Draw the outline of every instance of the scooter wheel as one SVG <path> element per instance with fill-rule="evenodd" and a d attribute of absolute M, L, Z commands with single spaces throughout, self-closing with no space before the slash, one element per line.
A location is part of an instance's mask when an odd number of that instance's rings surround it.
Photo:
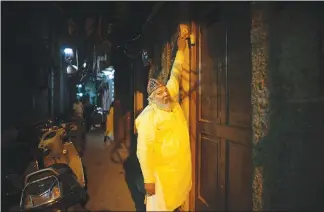
<path fill-rule="evenodd" d="M 85 206 L 87 203 L 89 199 L 89 196 L 86 190 L 85 189 L 83 193 L 82 191 L 82 199 L 80 203 L 80 204 L 84 209 L 85 207 Z"/>

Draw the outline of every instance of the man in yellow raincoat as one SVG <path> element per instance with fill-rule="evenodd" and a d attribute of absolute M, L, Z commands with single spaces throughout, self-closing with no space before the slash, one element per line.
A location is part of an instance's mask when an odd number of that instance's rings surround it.
<path fill-rule="evenodd" d="M 178 42 L 178 51 L 171 72 L 171 76 L 166 85 L 154 79 L 150 79 L 148 85 L 149 104 L 141 113 L 135 121 L 138 134 L 137 154 L 141 167 L 143 173 L 145 189 L 147 193 L 146 207 L 147 211 L 175 211 L 184 203 L 191 189 L 192 184 L 191 169 L 191 154 L 188 128 L 186 120 L 178 100 L 179 92 L 179 83 L 184 59 L 183 52 L 186 44 L 185 39 L 180 38 Z"/>

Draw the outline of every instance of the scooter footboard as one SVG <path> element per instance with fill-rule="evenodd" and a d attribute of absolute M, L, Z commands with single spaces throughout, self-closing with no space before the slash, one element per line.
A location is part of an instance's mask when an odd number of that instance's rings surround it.
<path fill-rule="evenodd" d="M 72 169 L 74 173 L 77 177 L 79 183 L 84 187 L 85 187 L 85 176 L 84 178 L 85 173 L 84 172 L 82 160 L 75 148 L 72 142 L 68 142 L 66 143 L 65 144 L 65 149 L 68 151 L 69 163 L 70 168 Z"/>

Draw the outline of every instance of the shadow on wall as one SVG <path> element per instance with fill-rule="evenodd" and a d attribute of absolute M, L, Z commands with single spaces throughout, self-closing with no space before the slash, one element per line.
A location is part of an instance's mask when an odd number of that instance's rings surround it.
<path fill-rule="evenodd" d="M 299 4 L 292 4 L 278 12 L 270 26 L 270 65 L 269 69 L 270 97 L 268 118 L 267 135 L 254 147 L 258 153 L 254 158 L 257 166 L 262 167 L 263 173 L 263 210 L 284 210 L 293 211 L 310 210 L 323 211 L 324 207 L 323 201 L 324 187 L 323 183 L 324 175 L 323 156 L 324 144 L 323 140 L 324 134 L 324 103 L 320 91 L 324 82 L 319 82 L 320 72 L 324 72 L 320 67 L 320 44 L 319 22 L 314 12 L 306 9 Z M 259 101 L 267 101 L 267 99 L 259 99 Z"/>
<path fill-rule="evenodd" d="M 153 66 L 152 66 L 150 71 L 149 76 L 162 81 L 166 82 L 169 75 L 172 64 L 176 55 L 177 47 L 177 38 L 179 30 L 179 26 L 180 22 L 175 17 L 168 15 L 171 13 L 176 14 L 174 10 L 176 10 L 175 3 L 171 4 L 167 4 L 165 10 L 170 12 L 168 13 L 162 13 L 159 15 L 163 16 L 156 19 L 157 23 L 153 25 L 154 29 L 150 29 L 149 35 L 147 37 L 148 42 L 144 45 L 150 48 L 149 55 L 152 59 Z M 168 63 L 169 65 L 165 65 Z M 168 46 L 168 48 L 165 47 Z M 168 62 L 165 61 L 168 60 Z"/>

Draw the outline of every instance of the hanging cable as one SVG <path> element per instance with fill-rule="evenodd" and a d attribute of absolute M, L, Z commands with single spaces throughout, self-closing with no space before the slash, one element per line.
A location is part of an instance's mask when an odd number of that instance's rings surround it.
<path fill-rule="evenodd" d="M 144 34 L 143 31 L 145 31 L 145 30 L 149 23 L 153 23 L 151 21 L 160 8 L 166 3 L 164 2 L 159 2 L 157 3 L 153 6 L 152 11 L 149 15 L 146 21 L 143 25 L 142 28 L 141 33 L 134 38 L 126 41 L 125 40 L 124 44 L 121 44 L 116 47 L 117 49 L 126 44 L 130 42 L 134 41 L 138 39 Z"/>
<path fill-rule="evenodd" d="M 124 44 L 119 45 L 116 47 L 117 49 L 124 45 L 125 47 L 125 49 L 123 51 L 126 56 L 131 59 L 134 59 L 140 56 L 143 52 L 143 50 L 142 50 L 138 53 L 135 55 L 131 55 L 126 52 L 127 48 L 127 43 L 135 41 L 139 39 L 144 33 L 149 24 L 152 23 L 151 21 L 155 15 L 162 6 L 165 3 L 163 2 L 159 2 L 152 8 L 152 12 L 149 15 L 146 21 L 143 25 L 142 28 L 141 33 L 134 38 L 126 41 L 125 40 Z"/>
<path fill-rule="evenodd" d="M 141 34 L 140 34 L 136 37 L 130 40 L 125 41 L 124 44 L 119 45 L 116 47 L 117 49 L 121 47 L 123 45 L 127 45 L 127 43 L 134 41 L 140 38 L 143 34 L 142 32 Z"/>
<path fill-rule="evenodd" d="M 141 51 L 135 55 L 131 55 L 126 52 L 126 50 L 123 51 L 125 55 L 131 59 L 134 59 L 138 57 L 142 54 L 142 51 Z"/>
<path fill-rule="evenodd" d="M 125 48 L 124 51 L 123 51 L 126 56 L 131 59 L 134 59 L 138 57 L 142 54 L 143 51 L 142 50 L 138 53 L 134 55 L 128 54 L 126 50 L 128 50 L 128 48 L 127 44 L 125 44 Z"/>

